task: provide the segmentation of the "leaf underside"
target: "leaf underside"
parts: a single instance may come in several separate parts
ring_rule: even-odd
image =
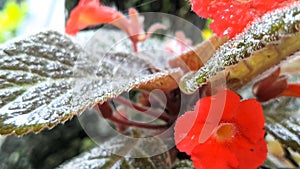
[[[218,83],[221,81],[227,82],[227,87],[234,89],[239,89],[258,75],[269,69],[300,49],[300,35],[298,27],[300,20],[300,2],[296,2],[290,6],[290,7],[274,11],[265,15],[260,19],[252,23],[252,24],[244,33],[240,34],[220,47],[208,62],[196,72],[190,74],[181,80],[180,87],[185,93],[193,93],[201,86],[209,82],[214,82]]]
[[[70,168],[83,169],[94,169],[98,168],[105,169],[112,169],[110,168],[119,169],[145,168],[150,169],[163,169],[170,168],[170,164],[171,160],[167,149],[164,145],[159,139],[152,137],[151,138],[139,139],[119,137],[104,143],[98,147],[94,148],[88,152],[84,153],[65,163],[59,166],[58,169],[66,169]],[[149,150],[153,152],[146,152],[145,149]],[[139,156],[142,158],[131,158],[133,157],[137,157]],[[156,152],[157,154],[153,155],[151,154]]]
[[[120,53],[113,53],[86,52],[80,46],[73,43],[69,38],[54,31],[48,31],[36,34],[25,39],[8,44],[0,48],[0,135],[16,134],[21,135],[31,131],[38,132],[47,127],[52,128],[57,124],[65,121],[95,104],[104,102],[136,87],[168,78],[174,73],[178,73],[178,70],[172,70],[153,74],[149,68],[149,64],[133,55]]]

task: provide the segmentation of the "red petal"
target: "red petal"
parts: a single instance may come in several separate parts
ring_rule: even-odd
[[[122,14],[112,8],[104,6],[100,6],[97,4],[100,4],[95,2],[97,1],[91,1],[87,2],[87,0],[83,1],[71,11],[69,19],[67,21],[66,27],[65,29],[67,34],[75,34],[80,30],[92,25],[107,23],[113,22],[115,20],[119,18]]]
[[[195,106],[194,109],[195,112],[198,112],[199,115],[197,117],[197,122],[205,123],[206,121],[207,116],[211,107],[211,97],[207,97],[203,98],[199,100],[198,101]]]
[[[185,152],[190,155],[194,147],[199,144],[199,138],[200,134],[208,131],[202,131],[203,126],[206,121],[207,116],[211,107],[211,97],[206,97],[201,99],[196,103],[196,104],[193,112],[187,112],[183,115],[177,119],[175,126],[175,139],[176,145],[179,150],[183,152]],[[209,134],[212,132],[208,130]]]
[[[225,89],[220,91],[215,95],[208,97],[203,98],[198,101],[195,107],[194,111],[199,112],[200,115],[197,117],[197,121],[202,122],[210,123],[213,121],[207,121],[207,116],[212,114],[216,115],[214,117],[221,115],[222,119],[222,121],[230,121],[233,117],[237,108],[240,103],[240,98],[237,94],[232,91]],[[212,120],[216,119],[217,118],[212,118]]]
[[[262,108],[259,102],[258,102],[254,99],[250,99],[242,102],[241,103],[236,114],[235,118],[238,129],[240,133],[251,141],[254,142],[263,138],[265,133],[264,126],[264,116]]]
[[[269,1],[263,0],[252,0],[248,2],[243,2],[240,0],[220,0],[216,1],[206,0],[191,0],[192,6],[192,10],[202,17],[207,18],[212,18],[214,21],[211,26],[211,28],[218,36],[229,35],[230,37],[234,37],[237,34],[243,31],[246,26],[256,18],[260,17],[267,12],[283,6],[294,0],[267,0]]]
[[[218,143],[213,139],[209,139],[206,143],[200,144],[192,151],[191,158],[193,162],[195,167],[198,169],[230,169],[237,168],[238,166],[238,161],[234,153],[233,153],[229,150],[223,144],[219,143]]]
[[[193,112],[186,112],[186,113],[177,119],[174,129],[175,131],[175,142],[177,147],[180,151],[185,152],[190,155],[195,146],[199,144],[198,140],[200,132],[201,127],[201,123],[195,122],[197,117],[197,113]]]
[[[184,151],[189,155],[193,149],[197,144],[205,142],[211,135],[214,129],[218,126],[220,122],[232,121],[233,117],[237,108],[240,103],[240,97],[233,92],[229,90],[222,90],[215,95],[210,97],[206,97],[199,100],[196,105],[193,112],[188,112],[179,118],[177,120],[175,127],[175,139],[177,147],[180,151]]]
[[[287,89],[282,92],[279,96],[283,96],[296,97],[300,98],[300,84],[288,84]]]
[[[249,142],[248,139],[244,138],[240,135],[237,135],[234,139],[234,140],[230,146],[228,146],[231,151],[235,153],[236,156],[239,163],[239,168],[244,169],[253,169],[258,167],[263,164],[267,156],[267,145],[263,137],[262,139],[261,139],[254,143]]]
[[[205,98],[201,100],[200,105],[201,110],[198,110],[201,112],[206,111],[206,115],[202,117],[207,117],[204,122],[204,125],[200,134],[199,139],[199,143],[203,143],[204,142],[209,138],[213,131],[219,124],[221,122],[226,122],[231,121],[239,104],[240,104],[240,99],[238,95],[233,92],[229,90],[221,90],[223,91],[219,91],[216,95],[206,98],[209,99],[211,103],[209,104],[204,102]],[[202,105],[206,106],[205,110],[202,110]]]
[[[224,106],[223,109],[222,121],[224,122],[231,121],[233,117],[235,114],[235,112],[240,103],[240,96],[235,93],[232,91],[226,89],[225,92],[226,93],[220,92],[217,93],[216,97],[212,104],[213,107],[219,107]],[[214,104],[214,101],[215,101],[216,104]]]

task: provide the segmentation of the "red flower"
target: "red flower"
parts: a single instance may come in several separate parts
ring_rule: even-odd
[[[134,8],[129,9],[129,16],[128,18],[121,13],[116,10],[112,8],[100,5],[99,0],[80,0],[79,4],[72,10],[65,29],[68,34],[74,35],[80,30],[92,25],[103,24],[109,23],[117,27],[125,32],[130,38],[133,44],[134,50],[137,51],[137,43],[144,41],[154,32],[159,29],[166,29],[162,24],[157,23],[153,25],[148,29],[147,33],[145,33],[144,28],[144,18],[140,16],[138,12]]]
[[[108,23],[112,22],[117,19],[122,18],[123,14],[112,8],[100,5],[100,1],[98,0],[80,0],[78,5],[71,11],[69,19],[67,21],[65,29],[66,33],[73,35],[76,35],[78,31],[92,25],[96,25],[102,23]]]
[[[261,105],[255,99],[251,99],[240,102],[240,97],[233,92],[228,90],[223,90],[213,96],[207,97],[199,100],[194,109],[196,110],[187,112],[178,119],[175,126],[175,140],[177,148],[181,151],[190,154],[196,168],[201,169],[253,169],[262,164],[266,158],[267,152],[267,146],[264,137],[265,132],[264,127],[264,117]]]
[[[294,0],[219,0],[215,1],[209,0],[191,0],[192,6],[192,10],[202,17],[207,18],[211,18],[215,21],[209,27],[219,36],[228,35],[231,37],[233,37],[237,34],[242,32],[248,23],[252,22],[255,18],[259,18],[267,12],[283,6],[287,3]]]

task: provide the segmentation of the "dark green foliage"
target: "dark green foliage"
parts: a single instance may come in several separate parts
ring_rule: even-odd
[[[55,128],[51,130],[47,130],[43,131],[37,135],[32,133],[22,137],[12,136],[8,136],[0,148],[0,168],[3,169],[7,168],[12,169],[51,169],[57,166],[63,162],[89,149],[96,145],[90,140],[89,140],[78,121],[76,117],[62,125],[60,125]]]

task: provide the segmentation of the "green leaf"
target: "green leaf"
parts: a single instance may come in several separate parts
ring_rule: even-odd
[[[0,134],[14,134],[21,135],[31,131],[38,132],[47,127],[51,128],[60,122],[64,122],[79,113],[84,111],[87,107],[91,107],[97,103],[101,103],[117,96],[136,87],[168,78],[173,73],[178,73],[178,70],[173,70],[162,72],[152,73],[148,63],[134,55],[121,53],[109,54],[111,53],[103,53],[96,49],[91,51],[86,52],[79,46],[75,44],[67,37],[56,32],[49,31],[37,34],[20,41],[8,44],[0,49]]]
[[[240,34],[220,47],[211,59],[198,71],[188,75],[180,83],[181,89],[186,93],[194,93],[198,88],[207,83],[215,83],[226,82],[228,88],[234,89],[238,89],[245,85],[258,75],[278,64],[283,60],[300,49],[300,34],[297,26],[300,22],[300,3],[298,2],[289,7],[266,14],[261,19],[254,22],[244,33]]]
[[[266,130],[283,144],[284,146],[289,147],[295,151],[299,153],[300,153],[300,99],[298,98],[282,98],[277,100],[269,102],[265,105],[264,106],[264,111],[266,115]]]
[[[68,162],[65,163],[59,166],[58,169],[76,168],[77,169],[94,169],[98,168],[105,169],[109,169],[113,168],[118,169],[131,169],[136,168],[159,169],[165,169],[170,168],[170,164],[171,160],[167,149],[164,145],[159,139],[152,137],[142,139],[125,137],[115,138],[103,144],[98,147],[94,148],[88,152],[82,154]],[[146,149],[152,151],[150,155],[144,150]],[[154,151],[157,155],[151,156]],[[139,156],[141,158],[132,158]]]

